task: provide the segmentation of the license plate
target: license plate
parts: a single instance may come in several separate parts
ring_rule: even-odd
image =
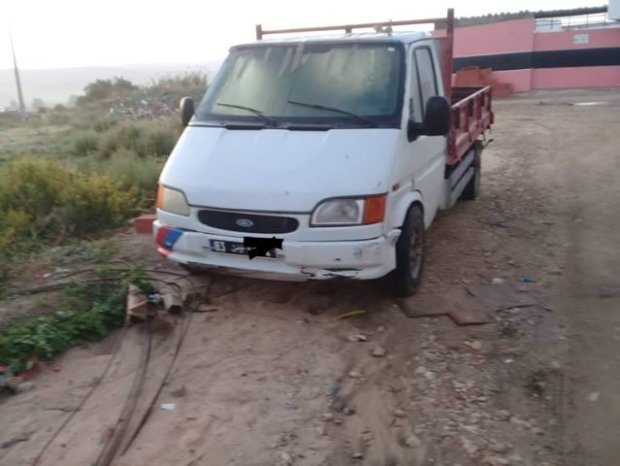
[[[244,247],[243,243],[233,242],[229,241],[215,240],[210,240],[210,247],[211,251],[221,253],[226,253],[249,256],[248,253],[248,248]],[[276,254],[275,250],[270,250],[265,257],[276,258]]]

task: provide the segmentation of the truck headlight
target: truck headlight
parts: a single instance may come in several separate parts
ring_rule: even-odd
[[[311,220],[311,226],[338,226],[357,225],[377,223],[383,221],[385,212],[386,195],[382,195],[363,198],[354,198],[332,199],[321,202],[314,211]]]
[[[172,188],[166,187],[160,184],[158,187],[157,202],[157,208],[172,213],[185,216],[189,216],[190,212],[190,208],[183,192]]]

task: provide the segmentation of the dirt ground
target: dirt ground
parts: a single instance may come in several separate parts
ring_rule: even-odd
[[[280,283],[219,276],[194,278],[198,287],[207,291],[208,301],[198,312],[175,319],[174,330],[154,332],[142,392],[120,443],[123,451],[171,366],[172,370],[148,418],[123,455],[112,461],[115,466],[286,465],[459,466],[495,465],[568,466],[615,466],[619,459],[618,426],[620,422],[620,212],[620,93],[616,91],[569,91],[533,94],[496,102],[495,141],[483,153],[483,193],[478,201],[461,203],[439,215],[428,233],[428,254],[423,289],[417,297],[398,304],[369,283]],[[30,465],[60,424],[72,414],[71,420],[48,447],[38,465],[95,465],[119,418],[148,345],[143,324],[98,343],[72,350],[60,359],[61,371],[41,374],[33,391],[0,400],[0,465]],[[460,327],[442,313],[467,306],[492,312],[489,324]],[[152,257],[150,238],[127,236],[123,240],[132,254]],[[76,411],[81,401],[99,379],[91,397]],[[176,345],[185,336],[173,366]],[[118,343],[121,351],[109,363]]]

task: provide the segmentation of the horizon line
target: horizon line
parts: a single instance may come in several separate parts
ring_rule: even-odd
[[[218,59],[213,59],[204,61],[190,62],[170,62],[148,63],[111,64],[99,65],[75,65],[51,67],[28,67],[20,66],[20,71],[43,71],[66,70],[77,69],[100,68],[124,68],[137,67],[160,66],[182,66],[187,65],[191,66],[193,65],[198,66],[209,65],[218,62],[222,62],[225,57]],[[0,71],[7,71],[14,72],[12,67],[7,68],[0,68]]]

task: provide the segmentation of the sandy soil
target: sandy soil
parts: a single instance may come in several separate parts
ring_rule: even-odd
[[[420,296],[399,305],[369,283],[280,283],[225,277],[200,277],[199,287],[208,288],[211,311],[175,319],[173,331],[154,333],[143,390],[127,432],[133,431],[169,367],[178,340],[188,326],[177,362],[145,425],[125,453],[114,460],[115,466],[212,465],[451,465],[614,466],[620,456],[617,428],[620,418],[620,278],[620,182],[620,93],[608,91],[540,93],[496,103],[495,141],[484,153],[483,195],[478,201],[463,203],[440,215],[429,232],[426,278]],[[59,424],[75,409],[105,368],[118,342],[122,348],[92,396],[45,452],[40,465],[94,465],[112,431],[131,388],[148,335],[140,324],[101,343],[72,350],[60,359],[61,371],[40,375],[34,390],[0,401],[0,443],[0,465],[30,465]],[[441,314],[468,301],[493,312],[492,323],[462,328]],[[125,237],[131,253],[149,255],[148,238]],[[408,318],[402,306],[429,317]],[[341,314],[357,310],[364,314],[340,319]],[[174,403],[174,410],[161,409],[161,403]],[[573,105],[580,102],[603,102],[599,105]],[[525,299],[532,306],[514,306]]]

